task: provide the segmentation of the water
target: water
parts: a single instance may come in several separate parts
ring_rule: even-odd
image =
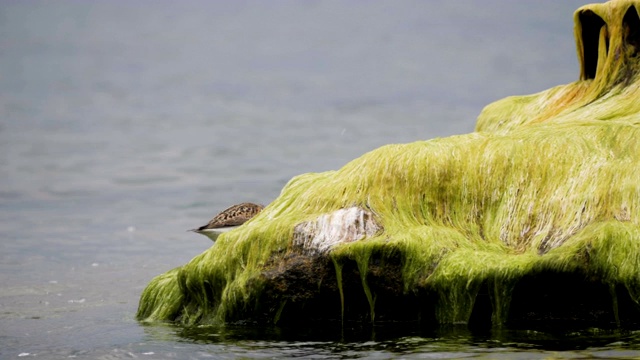
[[[134,320],[139,295],[151,278],[188,261],[211,245],[207,238],[184,231],[204,223],[217,211],[239,201],[271,202],[292,175],[340,168],[347,162],[381,145],[469,133],[482,106],[505,96],[531,93],[578,79],[578,70],[572,28],[572,12],[584,2],[547,0],[532,2],[487,0],[434,2],[244,2],[159,2],[0,1],[0,358],[17,358],[274,358],[297,357],[324,358],[616,358],[640,356],[638,332],[585,330],[560,334],[536,330],[478,334],[465,329],[418,330],[385,328],[365,329],[296,329],[240,327],[185,329],[164,324],[144,326]]]

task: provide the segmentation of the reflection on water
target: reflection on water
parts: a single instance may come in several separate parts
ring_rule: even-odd
[[[571,15],[583,0],[520,2],[508,0],[412,1],[396,3],[369,1],[366,7],[348,2],[155,2],[153,7],[141,2],[3,2],[0,6],[0,292],[0,358],[226,358],[305,357],[328,358],[444,358],[477,357],[530,358],[640,355],[635,332],[582,332],[560,336],[542,332],[475,333],[457,328],[433,331],[388,327],[370,329],[331,327],[305,329],[238,327],[182,329],[167,325],[140,325],[133,319],[141,291],[154,276],[185,263],[212,245],[207,238],[188,232],[231,204],[243,201],[270,203],[289,179],[301,173],[332,170],[381,145],[470,132],[483,105],[508,95],[531,93],[578,79]]]
[[[549,332],[526,330],[494,330],[483,333],[472,332],[465,327],[447,327],[429,330],[409,329],[402,325],[371,328],[351,327],[347,326],[343,329],[338,325],[333,327],[293,328],[238,326],[181,328],[168,325],[145,326],[145,331],[152,341],[164,342],[181,341],[184,347],[206,348],[209,355],[234,356],[250,358],[304,358],[308,357],[329,359],[366,358],[392,359],[401,358],[431,358],[435,359],[472,358],[534,359],[561,358],[586,358],[597,357],[614,358],[637,357],[640,353],[640,333],[631,331],[589,329],[578,331],[563,331]],[[179,355],[180,350],[173,349],[174,354]]]

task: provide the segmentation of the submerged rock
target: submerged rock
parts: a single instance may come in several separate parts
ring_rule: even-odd
[[[238,321],[278,322],[353,320],[368,322],[403,321],[430,324],[455,323],[492,325],[565,322],[567,321],[615,325],[639,321],[640,317],[640,127],[640,1],[621,0],[581,7],[573,16],[581,71],[579,81],[527,96],[510,97],[488,105],[479,116],[475,133],[402,145],[388,145],[361,156],[337,171],[297,176],[286,185],[280,197],[247,223],[221,237],[212,247],[183,266],[154,278],[141,295],[138,318],[145,321],[168,320],[187,324]]]

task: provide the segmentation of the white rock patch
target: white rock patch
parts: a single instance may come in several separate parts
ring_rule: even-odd
[[[304,250],[315,253],[326,253],[338,244],[356,241],[360,240],[368,236],[373,236],[382,229],[376,222],[372,213],[359,207],[349,207],[351,208],[341,209],[328,214],[321,215],[314,221],[303,222],[295,226],[294,231],[294,244],[303,248]]]

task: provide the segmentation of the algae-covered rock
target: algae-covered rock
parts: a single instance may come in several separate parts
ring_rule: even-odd
[[[619,323],[640,318],[640,148],[640,1],[621,0],[581,7],[574,16],[578,55],[581,66],[580,80],[532,95],[505,98],[486,107],[478,118],[476,132],[466,135],[382,147],[362,156],[336,171],[296,176],[260,214],[236,230],[221,235],[216,244],[185,265],[153,279],[141,296],[138,318],[145,321],[166,320],[187,324],[235,321],[286,322],[315,320],[418,321],[425,323],[467,323],[476,320],[500,325],[506,322],[573,320]]]

